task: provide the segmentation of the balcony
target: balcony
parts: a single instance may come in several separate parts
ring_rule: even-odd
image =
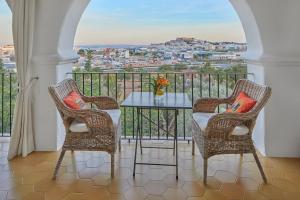
[[[229,0],[240,19],[244,30],[248,46],[246,56],[248,74],[208,74],[162,73],[172,81],[167,90],[171,92],[187,92],[192,102],[201,97],[225,97],[230,94],[235,82],[242,78],[249,78],[257,83],[270,86],[273,92],[270,101],[257,117],[256,123],[252,138],[268,180],[268,184],[264,184],[252,155],[218,155],[209,159],[207,185],[202,184],[204,160],[196,147],[196,154],[192,156],[191,128],[191,111],[179,110],[178,126],[179,132],[179,177],[176,181],[174,168],[163,166],[137,166],[135,179],[132,177],[133,169],[137,117],[132,108],[122,108],[122,151],[115,154],[115,178],[110,177],[110,156],[103,152],[68,151],[63,161],[56,180],[51,179],[55,166],[60,154],[65,131],[60,117],[47,90],[50,85],[71,77],[78,83],[80,90],[88,96],[108,95],[117,99],[120,104],[131,91],[149,91],[149,80],[158,74],[132,73],[72,73],[72,64],[79,59],[74,50],[74,38],[80,18],[90,1],[83,0],[20,1],[6,0],[13,14],[15,46],[18,53],[17,60],[18,76],[24,78],[21,84],[27,86],[33,78],[39,77],[24,94],[24,87],[19,90],[15,73],[0,75],[0,199],[126,199],[166,199],[204,200],[221,199],[249,200],[254,199],[299,199],[300,169],[299,101],[300,43],[298,22],[300,3],[296,0],[267,0],[263,1],[247,0]],[[143,142],[150,145],[173,145],[171,132],[174,128],[173,113],[161,110],[144,109],[143,113],[147,118],[143,118],[142,129],[145,136]],[[173,162],[174,158],[172,151],[151,149],[146,150],[138,158],[139,162]],[[21,114],[13,116],[16,96],[19,91],[25,99],[21,104]],[[13,118],[21,117],[17,121],[24,128],[17,131],[15,140],[10,139]],[[9,141],[15,141],[14,155],[20,155],[8,162]],[[221,105],[215,110],[222,113],[226,107]],[[32,113],[27,115],[29,107]],[[144,27],[152,32],[151,27]],[[206,11],[205,6],[200,9]],[[217,30],[222,33],[222,29]]]

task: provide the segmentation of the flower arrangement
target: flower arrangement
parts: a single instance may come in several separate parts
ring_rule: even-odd
[[[153,82],[151,84],[153,88],[153,92],[155,96],[162,96],[164,93],[163,88],[169,85],[169,80],[167,79],[163,76],[159,76],[155,79],[153,79]]]

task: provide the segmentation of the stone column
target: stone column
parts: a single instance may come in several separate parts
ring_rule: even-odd
[[[298,121],[300,114],[299,100],[300,96],[299,90],[300,82],[299,73],[300,75],[300,39],[299,35],[300,29],[299,22],[300,14],[297,8],[300,8],[300,1],[296,0],[288,0],[284,1],[278,0],[230,0],[239,15],[244,28],[249,48],[246,57],[248,64],[248,71],[254,74],[255,81],[262,84],[266,84],[272,87],[273,94],[265,109],[261,113],[258,119],[253,138],[257,148],[263,154],[268,156],[283,157],[300,157],[300,124]]]

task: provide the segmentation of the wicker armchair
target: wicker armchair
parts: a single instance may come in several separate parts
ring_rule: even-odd
[[[247,80],[239,80],[237,83],[231,96],[225,99],[209,98],[201,98],[196,101],[193,106],[193,144],[192,151],[194,155],[195,143],[196,143],[201,154],[204,160],[204,166],[203,181],[206,185],[207,177],[207,161],[209,157],[219,154],[235,154],[252,153],[258,166],[262,177],[266,184],[267,180],[258,158],[256,152],[252,139],[252,132],[255,125],[256,118],[261,110],[267,102],[271,94],[271,88],[266,86],[262,86]],[[231,105],[242,90],[249,95],[249,96],[257,101],[256,105],[247,113],[214,113],[219,104],[227,104]]]
[[[114,178],[114,154],[119,142],[119,150],[121,150],[121,144],[120,140],[121,132],[121,122],[120,118],[121,114],[118,103],[113,98],[104,96],[92,97],[84,96],[79,90],[74,80],[70,79],[67,79],[57,84],[49,87],[49,92],[53,99],[60,114],[64,124],[66,132],[66,136],[59,159],[54,172],[53,179],[55,179],[65,153],[67,149],[72,151],[76,150],[91,151],[107,151],[111,156],[111,177]],[[72,91],[74,91],[81,95],[82,99],[90,105],[88,107],[78,110],[72,109],[65,105],[63,99]],[[91,109],[91,104],[97,105],[97,108]]]

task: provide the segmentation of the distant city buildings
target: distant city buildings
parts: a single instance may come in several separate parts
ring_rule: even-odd
[[[245,43],[225,42],[213,42],[191,38],[181,37],[176,39],[161,43],[139,46],[117,47],[112,48],[112,47],[107,48],[102,46],[97,47],[95,46],[77,46],[76,48],[77,52],[82,51],[93,50],[92,68],[99,68],[102,70],[115,70],[131,68],[140,69],[138,68],[147,69],[154,69],[164,65],[169,65],[184,64],[190,66],[200,66],[208,61],[220,63],[220,66],[227,66],[228,62],[237,62],[242,60],[242,53],[247,50],[247,46]],[[75,68],[83,69],[87,59],[86,55],[81,54],[79,61],[75,66]]]
[[[88,59],[90,59],[91,68],[97,68],[101,70],[115,70],[113,71],[130,69],[146,69],[149,71],[154,71],[164,65],[174,65],[183,64],[187,66],[201,66],[210,61],[214,66],[219,67],[229,66],[232,62],[243,62],[242,53],[247,50],[247,46],[245,43],[225,42],[212,42],[203,40],[199,40],[194,38],[181,37],[179,38],[162,43],[139,46],[129,45],[111,46],[99,46],[95,45],[91,46],[76,46],[75,49],[78,53],[80,57],[74,67],[76,69],[84,69],[85,66]],[[15,71],[15,54],[13,45],[0,46],[0,57],[4,66],[4,68],[10,71]],[[91,51],[92,56],[88,58],[88,51]]]
[[[9,71],[16,71],[15,58],[14,46],[12,45],[3,45],[5,46],[0,46],[0,59],[2,59],[2,63],[3,63],[5,69]]]

